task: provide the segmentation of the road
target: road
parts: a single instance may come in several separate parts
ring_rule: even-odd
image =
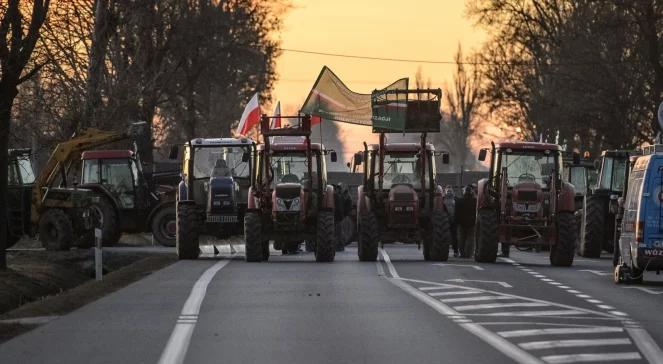
[[[610,259],[593,260],[578,258],[572,268],[550,267],[545,253],[513,252],[509,260],[500,258],[496,264],[479,264],[467,259],[451,258],[447,263],[425,263],[415,245],[386,245],[377,263],[358,263],[354,246],[339,254],[333,264],[315,264],[311,254],[284,256],[274,252],[268,263],[244,263],[241,246],[235,246],[234,254],[226,247],[218,258],[206,253],[199,261],[181,261],[123,289],[1,345],[0,363],[311,363],[455,363],[488,363],[663,362],[663,304],[663,283],[654,275],[646,276],[657,281],[637,286],[615,286],[610,277]]]

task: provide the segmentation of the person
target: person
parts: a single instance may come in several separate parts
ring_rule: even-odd
[[[455,214],[456,226],[458,233],[458,244],[460,249],[461,257],[468,258],[472,257],[474,253],[474,230],[476,218],[476,206],[477,202],[473,186],[468,184],[463,190],[462,197],[457,201]]]
[[[230,170],[228,168],[226,161],[222,159],[218,159],[215,164],[212,174],[213,177],[227,177],[231,176]]]
[[[449,217],[450,229],[451,229],[452,237],[451,243],[453,251],[453,256],[458,258],[459,254],[456,223],[455,220],[456,198],[452,186],[446,186],[443,197],[443,204],[444,204]]]

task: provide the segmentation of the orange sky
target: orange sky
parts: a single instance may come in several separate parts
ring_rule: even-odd
[[[465,54],[478,47],[485,37],[483,30],[474,27],[472,21],[465,16],[465,0],[297,0],[292,0],[294,6],[286,16],[281,36],[283,48],[388,58],[453,61],[459,42],[463,47]],[[283,114],[295,113],[301,107],[322,67],[327,64],[354,92],[369,93],[376,88],[381,88],[400,78],[409,76],[412,82],[419,66],[424,76],[431,79],[432,88],[443,87],[444,83],[451,81],[454,65],[425,64],[352,59],[284,52],[277,62],[278,81],[273,94],[275,102],[281,100]],[[325,131],[325,144],[340,151],[341,164],[330,166],[330,170],[343,170],[345,164],[361,146],[363,142],[376,142],[376,136],[371,133],[369,127],[337,123],[340,144]],[[320,137],[314,129],[314,140]]]
[[[285,28],[281,35],[283,48],[394,58],[433,60],[452,60],[460,41],[467,55],[472,48],[477,48],[484,37],[483,31],[474,27],[472,21],[465,16],[465,0],[379,0],[293,0],[294,7],[289,11],[284,23]],[[322,66],[327,64],[353,91],[369,93],[373,89],[383,87],[400,77],[409,76],[413,79],[418,67],[422,68],[423,74],[432,81],[432,87],[442,87],[445,81],[450,81],[454,66],[350,59],[284,52],[277,62],[277,70],[280,78],[274,91],[274,99],[293,108],[301,106]]]

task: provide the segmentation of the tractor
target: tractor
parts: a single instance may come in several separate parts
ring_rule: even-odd
[[[447,261],[449,253],[449,246],[452,239],[449,217],[443,202],[443,191],[436,181],[435,156],[443,155],[443,162],[448,163],[448,153],[436,152],[432,144],[426,142],[427,132],[439,132],[441,89],[391,89],[375,91],[371,95],[373,133],[379,133],[379,144],[371,145],[364,144],[364,151],[356,154],[353,159],[355,165],[364,164],[362,185],[357,188],[358,257],[360,261],[376,261],[380,244],[396,242],[423,244],[423,256],[426,261]],[[406,133],[420,133],[420,142],[404,143],[387,142],[387,133]]]
[[[200,253],[199,242],[201,234],[222,238],[241,233],[245,217],[247,196],[254,179],[254,167],[252,163],[252,157],[255,152],[255,144],[250,138],[195,138],[184,145],[182,178],[178,186],[176,206],[176,246],[179,259],[197,259]],[[170,154],[171,159],[177,158],[179,146],[174,146]]]
[[[629,171],[629,159],[637,153],[633,151],[623,150],[605,150],[599,160],[600,166],[598,180],[595,186],[590,189],[584,200],[584,204],[580,237],[579,255],[590,258],[599,258],[603,249],[612,253],[618,237],[616,235],[618,225],[619,211],[618,200],[626,190]]]
[[[591,181],[595,182],[596,170],[593,162],[588,159],[588,155],[581,159],[579,153],[574,153],[570,156],[564,157],[563,162],[564,164],[563,179],[574,186],[575,194],[575,210],[574,215],[576,222],[576,248],[579,249],[580,245],[580,233],[582,229],[582,219],[584,207],[584,201],[590,189]]]
[[[7,235],[6,248],[9,248],[16,244],[23,235],[33,235],[33,230],[31,227],[30,216],[31,194],[35,178],[34,172],[31,159],[31,149],[12,149],[8,151],[8,158],[9,164],[8,171],[7,212]]]
[[[330,154],[331,162],[337,162],[336,152],[326,150],[322,144],[310,143],[311,119],[309,115],[285,117],[293,127],[270,129],[270,121],[273,117],[263,115],[260,122],[264,143],[257,147],[255,162],[256,177],[249,191],[247,211],[244,221],[244,230],[246,242],[246,261],[251,262],[268,261],[270,253],[269,246],[270,240],[274,240],[274,249],[287,253],[296,250],[302,242],[306,242],[313,251],[317,262],[330,262],[334,260],[336,248],[335,215],[335,192],[333,186],[328,185],[325,155]]]
[[[545,143],[521,142],[506,142],[497,144],[492,143],[489,176],[478,183],[477,210],[475,229],[475,262],[496,262],[498,243],[503,243],[503,254],[512,245],[519,247],[548,247],[550,251],[550,263],[555,266],[571,266],[575,252],[576,226],[574,215],[575,206],[574,202],[575,194],[573,186],[562,178],[563,167],[561,149],[558,145]],[[489,149],[480,149],[479,161],[485,161]]]
[[[156,184],[159,175],[153,173],[148,175],[144,174],[142,164],[137,154],[130,150],[89,150],[81,153],[82,167],[80,187],[94,191],[100,196],[99,201],[91,206],[94,213],[101,218],[102,235],[104,244],[113,244],[117,242],[123,232],[152,232],[154,239],[160,244],[166,246],[175,246],[176,221],[175,202],[176,190],[174,186]]]

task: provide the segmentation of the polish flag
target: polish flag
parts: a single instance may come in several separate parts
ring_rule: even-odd
[[[254,126],[259,124],[261,115],[261,111],[258,98],[258,93],[256,93],[249,102],[246,106],[241,118],[237,130],[237,134],[245,136]]]
[[[270,128],[272,129],[276,128],[280,128],[282,127],[281,120],[281,115],[280,100],[277,104],[273,114],[275,117],[271,119],[271,123]]]

